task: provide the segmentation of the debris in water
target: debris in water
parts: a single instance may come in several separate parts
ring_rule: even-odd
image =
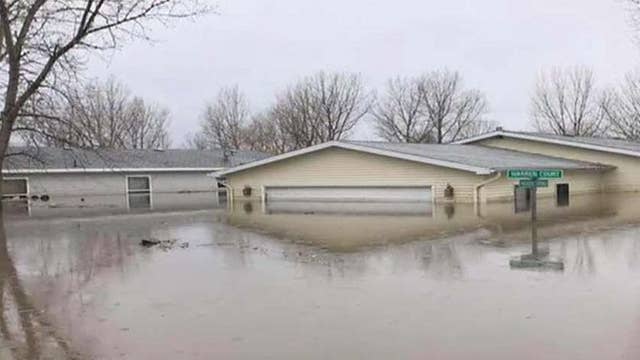
[[[140,243],[141,246],[149,248],[150,247],[157,246],[163,250],[169,250],[174,248],[177,244],[178,240],[176,239],[163,240],[153,239],[142,239]],[[177,245],[183,249],[190,247],[188,242],[184,242]]]
[[[146,240],[148,239],[142,239],[140,243],[141,246],[148,247],[154,246],[160,244],[160,241],[158,240],[152,239]]]

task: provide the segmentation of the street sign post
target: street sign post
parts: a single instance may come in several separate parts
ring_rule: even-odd
[[[530,190],[531,198],[531,231],[532,253],[533,258],[538,259],[539,257],[537,235],[537,188],[542,187],[548,187],[548,179],[561,179],[563,176],[563,171],[560,169],[509,169],[507,172],[507,178],[513,180],[519,180],[519,186]]]

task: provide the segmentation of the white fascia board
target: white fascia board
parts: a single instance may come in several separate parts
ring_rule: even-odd
[[[3,169],[2,174],[66,174],[89,173],[93,174],[98,173],[124,173],[157,172],[211,172],[220,170],[223,168],[79,168],[65,169]]]
[[[454,141],[450,144],[456,144],[458,145],[467,144],[490,138],[492,138],[498,136],[505,136],[504,132],[500,131],[495,131],[487,133],[455,141]]]
[[[547,138],[534,135],[514,133],[498,131],[477,136],[453,142],[453,144],[467,144],[495,137],[499,136],[532,141],[566,146],[585,149],[605,152],[626,155],[636,157],[640,157],[640,152],[605,146],[576,142],[565,140]]]
[[[256,167],[317,151],[331,147],[335,147],[344,149],[357,151],[417,162],[432,165],[472,172],[481,175],[491,174],[495,172],[492,169],[467,165],[458,163],[428,158],[426,157],[401,153],[355,144],[336,141],[332,141],[301,149],[245,164],[232,168],[209,174],[210,176],[219,177]]]
[[[337,142],[333,141],[320,144],[297,150],[292,151],[278,155],[255,161],[251,162],[227,169],[220,171],[214,172],[208,175],[215,177],[218,177],[252,168],[264,165],[283,160],[297,156],[302,155],[327,148],[333,146],[335,146]]]

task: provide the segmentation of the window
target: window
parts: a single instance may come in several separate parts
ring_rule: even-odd
[[[11,199],[17,197],[22,197],[24,198],[28,196],[28,180],[25,178],[8,178],[3,180],[3,199]]]
[[[151,208],[151,176],[129,176],[126,178],[127,184],[127,202],[130,209],[147,209]]]
[[[127,176],[128,192],[129,194],[134,193],[149,193],[151,190],[151,180],[149,176]]]
[[[514,207],[515,213],[526,212],[530,210],[531,206],[531,189],[527,188],[522,188],[517,184],[514,189]]]
[[[556,187],[556,194],[557,206],[569,206],[569,184],[565,183],[561,184],[557,184]]]

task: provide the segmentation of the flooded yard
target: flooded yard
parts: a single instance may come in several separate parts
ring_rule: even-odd
[[[564,271],[535,271],[509,268],[509,259],[529,252],[527,213],[515,213],[511,203],[477,207],[448,204],[429,209],[404,207],[350,205],[337,208],[314,204],[305,209],[296,204],[265,208],[262,204],[238,203],[229,208],[186,210],[83,216],[83,212],[6,218],[0,250],[0,292],[3,311],[0,320],[0,359],[426,359],[640,359],[640,196],[573,197],[569,206],[558,207],[551,200],[540,203],[540,233],[549,252],[563,261]],[[189,245],[166,248],[139,246],[142,239],[172,240]]]

